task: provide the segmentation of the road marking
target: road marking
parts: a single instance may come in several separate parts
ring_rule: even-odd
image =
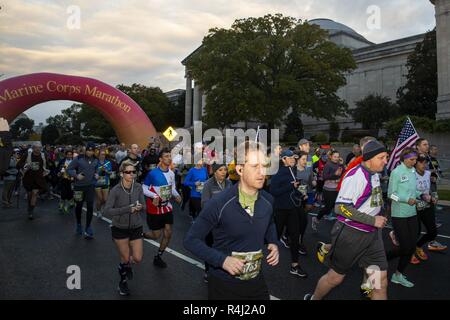
[[[174,250],[168,247],[164,250],[179,258],[203,270],[205,269],[204,264],[200,262]],[[147,239],[142,239],[146,242],[158,248],[160,244],[156,241]],[[113,221],[105,217],[100,218],[111,225],[112,222]],[[280,299],[274,296],[270,295],[270,300],[280,300]],[[83,207],[83,211],[87,211],[85,207]],[[92,214],[96,216],[97,218],[97,216],[96,212]]]

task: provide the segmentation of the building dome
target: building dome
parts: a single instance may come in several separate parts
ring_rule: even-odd
[[[317,25],[321,28],[328,31],[330,35],[331,36],[337,33],[343,32],[360,40],[367,42],[369,42],[366,38],[361,35],[351,28],[343,24],[333,21],[335,20],[328,19],[321,18],[317,19],[309,20],[308,23]]]

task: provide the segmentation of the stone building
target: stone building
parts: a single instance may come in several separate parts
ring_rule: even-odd
[[[351,28],[345,25],[329,19],[313,19],[308,22],[315,24],[328,31],[330,40],[339,46],[350,48],[358,67],[346,76],[347,84],[339,89],[337,94],[348,103],[350,109],[355,108],[355,102],[362,99],[371,93],[389,97],[394,103],[396,99],[396,94],[399,87],[405,84],[407,72],[406,64],[408,56],[414,49],[418,42],[423,40],[425,33],[395,40],[376,44],[368,40]],[[450,0],[430,0],[435,5],[436,17],[438,72],[438,105],[437,118],[450,118]],[[194,121],[199,121],[204,113],[206,98],[201,89],[190,76],[187,68],[185,73],[186,81],[185,127],[191,127]],[[329,125],[328,121],[302,116],[305,133],[307,137],[321,131],[328,132]],[[351,118],[341,117],[337,119],[340,129],[359,129],[361,124],[355,124]],[[186,61],[198,50],[198,48],[183,60],[181,64],[186,65]]]

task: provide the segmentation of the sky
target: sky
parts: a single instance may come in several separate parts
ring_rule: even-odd
[[[53,72],[95,78],[114,86],[118,84],[130,85],[134,83],[160,87],[164,91],[185,87],[184,67],[180,62],[199,46],[211,27],[229,28],[236,19],[279,13],[304,20],[327,18],[345,24],[374,43],[380,43],[425,32],[435,27],[434,7],[428,0],[287,0],[90,0],[4,0],[0,4],[0,80],[19,75],[38,72]],[[25,113],[38,124],[74,103],[69,101],[53,101],[34,106]]]

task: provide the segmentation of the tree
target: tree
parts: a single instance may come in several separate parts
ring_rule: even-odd
[[[356,102],[356,108],[350,111],[351,116],[353,117],[354,121],[362,124],[363,129],[369,129],[377,131],[383,127],[383,123],[390,120],[398,115],[398,106],[390,102],[390,98],[382,96],[378,94],[370,94],[362,99]]]
[[[237,19],[229,29],[210,29],[200,48],[187,62],[188,70],[207,95],[206,114],[204,119],[208,125],[223,127],[241,121],[259,121],[268,124],[269,128],[278,125],[291,108],[298,113],[331,120],[337,115],[342,114],[347,110],[347,104],[335,94],[337,89],[346,83],[345,74],[357,66],[349,49],[339,47],[328,40],[326,32],[316,25],[277,14],[257,18]]]
[[[113,128],[104,117],[101,113],[94,108],[86,104],[82,104],[78,116],[79,120],[82,125],[82,133],[84,137],[97,137],[104,141],[112,142],[111,139],[113,140],[117,137]]]
[[[334,120],[330,122],[329,127],[329,141],[331,142],[335,142],[339,141],[340,128],[338,123]]]
[[[415,50],[409,56],[407,62],[408,74],[406,84],[398,89],[397,94],[397,103],[400,107],[401,113],[421,117],[427,117],[431,119],[435,119],[435,115],[437,111],[437,66],[436,43],[436,34],[435,29],[427,32],[423,41],[417,44]]]
[[[54,145],[56,144],[58,139],[60,136],[58,129],[55,125],[51,124],[53,125],[48,125],[42,130],[41,139],[43,145]]]
[[[292,111],[287,117],[286,122],[285,120],[286,126],[284,136],[284,140],[287,141],[292,142],[296,142],[303,137],[304,134],[303,125],[301,118],[297,111]]]
[[[13,139],[22,140],[28,140],[32,132],[33,132],[34,120],[27,118],[21,118],[16,121],[10,126],[10,131],[12,135]]]
[[[168,114],[171,108],[170,103],[167,97],[159,87],[149,87],[139,84],[132,84],[131,86],[119,85],[116,87],[126,94],[136,102],[143,110],[151,120],[157,130],[161,131],[166,129],[169,122]]]

